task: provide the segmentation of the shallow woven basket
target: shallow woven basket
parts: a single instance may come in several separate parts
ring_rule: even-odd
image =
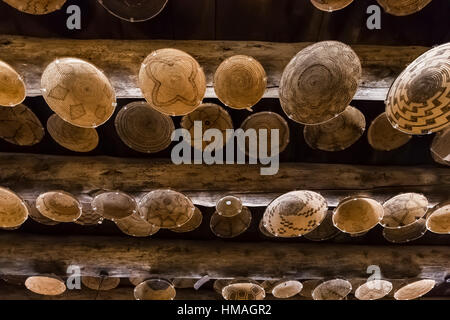
[[[310,232],[320,225],[327,213],[328,208],[326,200],[320,194],[310,191],[292,191],[277,198],[271,202],[264,213],[263,218],[263,225],[267,231],[277,237],[288,238],[301,236]]]
[[[21,103],[25,100],[26,96],[26,91],[25,84],[22,78],[11,66],[4,62],[0,60],[0,106],[13,106],[17,105]]]
[[[355,293],[355,297],[359,300],[376,300],[381,299],[388,295],[393,289],[393,285],[391,282],[384,280],[373,280],[362,283],[356,290]]]
[[[169,0],[97,0],[108,12],[117,17],[124,20],[131,22],[142,22],[153,18],[162,12]]]
[[[426,223],[426,219],[422,218],[407,226],[394,229],[384,228],[383,233],[383,237],[388,241],[394,243],[407,243],[418,239],[425,235],[427,231]]]
[[[191,232],[199,228],[203,220],[203,216],[200,210],[196,207],[195,208],[194,213],[192,217],[183,225],[182,226],[170,229],[172,231],[178,233],[184,233]]]
[[[381,113],[378,117],[374,119],[369,128],[367,136],[369,144],[376,150],[383,151],[391,151],[400,148],[411,140],[412,136],[395,129],[391,124],[387,118],[386,113]]]
[[[59,224],[60,222],[55,221],[48,218],[42,215],[36,207],[36,202],[37,201],[34,200],[30,201],[26,201],[29,212],[29,218],[41,224],[50,226],[54,226]]]
[[[72,151],[79,152],[89,152],[95,149],[98,145],[99,141],[99,137],[96,129],[92,128],[83,128],[75,126],[61,119],[57,114],[53,114],[47,121],[47,130],[52,138],[60,145],[65,148]]]
[[[29,14],[38,15],[42,15],[50,13],[61,9],[67,0],[2,0],[6,3],[18,10]]]
[[[206,80],[204,72],[196,60],[188,54],[182,51],[175,49],[160,49],[149,54],[142,63],[139,75],[139,85],[146,100],[153,108],[162,113],[172,116],[176,116],[185,115],[195,110],[201,103],[206,91]]]
[[[222,295],[225,300],[263,300],[266,296],[264,288],[258,283],[252,280],[248,279],[236,279],[238,280],[233,280],[227,285],[222,289]]]
[[[448,201],[437,205],[432,209],[431,209],[429,214],[427,214],[427,219],[426,226],[428,230],[434,233],[441,234],[450,234],[450,201]]]
[[[230,196],[225,196],[219,199],[216,204],[216,210],[217,214],[218,214],[225,217],[232,217],[237,215],[240,214],[243,208],[242,200],[239,198],[235,196],[229,195]]]
[[[88,200],[83,200],[85,201],[80,201],[80,203],[82,207],[82,212],[81,216],[74,222],[77,224],[85,226],[93,226],[97,225],[102,224],[104,219],[101,215],[94,211],[91,204],[92,200],[86,201]]]
[[[120,278],[114,277],[99,277],[83,276],[81,279],[83,285],[92,290],[101,291],[107,291],[115,289],[120,283]]]
[[[135,199],[131,196],[123,192],[119,191],[109,191],[98,194],[93,200],[91,204],[94,211],[99,214],[106,219],[110,220],[115,221],[129,217],[138,212],[137,203]]]
[[[161,229],[159,227],[152,225],[145,220],[137,212],[123,219],[114,220],[116,225],[124,234],[135,237],[147,237],[153,235]]]
[[[266,73],[263,67],[258,61],[251,57],[243,55],[237,55],[229,58],[222,62],[216,71],[214,78],[214,89],[220,101],[229,107],[236,109],[246,109],[250,108],[260,101],[264,94],[267,84],[267,78]]]
[[[437,133],[433,139],[432,143],[430,147],[430,151],[433,158],[436,162],[443,165],[450,166],[450,126],[442,131]]]
[[[43,295],[54,296],[63,294],[66,290],[66,286],[64,281],[60,278],[56,276],[52,275],[42,275],[38,276],[33,276],[26,278],[25,285],[27,289],[37,294]]]
[[[150,279],[141,283],[135,287],[134,291],[134,295],[136,300],[173,300],[176,295],[176,291],[173,285],[170,281],[162,279]]]
[[[10,143],[21,146],[32,146],[42,141],[45,134],[45,131],[40,121],[33,111],[23,104],[21,104],[11,108],[0,107],[0,138],[1,138]]]
[[[385,202],[383,205],[384,211],[384,216],[380,224],[386,228],[398,228],[408,226],[414,223],[425,215],[428,209],[428,200],[424,195],[416,193],[404,193],[393,197]]]
[[[362,71],[361,63],[356,53],[348,45],[335,41],[326,41],[313,44],[300,51],[289,63],[284,71],[280,82],[279,93],[281,105],[285,113],[294,121],[304,124],[318,124],[328,121],[344,111],[352,100],[357,90]]]
[[[386,102],[386,114],[393,127],[407,134],[422,135],[442,130],[450,124],[450,87],[448,84],[450,81],[450,43],[446,43],[429,50],[414,61],[402,72],[394,82],[389,91]]]
[[[121,108],[115,119],[115,127],[118,134],[122,141],[129,147],[139,152],[146,153],[154,153],[159,152],[169,147],[172,141],[171,136],[175,128],[173,121],[169,116],[162,114],[149,106],[147,102],[133,102]]]
[[[276,282],[273,286],[271,292],[274,297],[281,299],[287,299],[292,297],[300,293],[303,287],[302,283],[296,280],[292,280],[289,279],[285,280],[281,280]]]
[[[250,211],[247,207],[243,207],[240,213],[231,217],[228,217],[220,215],[216,211],[211,217],[210,224],[210,228],[213,233],[217,236],[221,238],[234,238],[240,235],[246,231],[250,226],[252,220],[252,216]]]
[[[19,227],[27,220],[29,212],[28,208],[25,202],[16,194],[12,191],[6,188],[0,187],[0,228],[14,228]]]
[[[111,117],[114,112],[116,105],[115,91],[108,79],[97,67],[86,61],[76,58],[62,58],[54,61],[47,66],[42,75],[41,82],[41,86],[44,99],[52,110],[65,121],[70,123],[75,126],[86,128],[94,128],[103,124]]]
[[[214,145],[220,147],[226,144],[226,129],[233,129],[233,125],[232,118],[226,110],[217,104],[209,103],[205,103],[200,105],[197,109],[183,117],[181,121],[181,127],[189,131],[191,138],[190,144],[195,148],[203,150],[212,143],[203,141],[204,132],[210,129],[216,129],[221,131],[223,139],[221,143],[214,141]],[[200,140],[195,140],[194,130],[195,130],[195,121],[200,121],[202,128]]]
[[[378,4],[381,5],[386,12],[392,15],[399,16],[404,16],[413,14],[421,10],[433,0],[377,0]]]
[[[335,279],[326,281],[318,285],[312,292],[312,296],[314,300],[342,300],[347,297],[347,296],[352,290],[352,286],[350,282],[346,280],[340,279]]]
[[[56,191],[51,191],[41,194],[36,200],[36,207],[42,215],[54,221],[61,222],[74,222],[81,216],[82,210],[81,204],[80,204],[75,196],[65,191],[55,190]]]
[[[139,201],[139,210],[143,218],[151,224],[158,227],[163,228],[170,229],[183,226],[186,223],[191,219],[195,211],[195,207],[191,200],[183,194],[169,189],[159,189],[148,193]]]
[[[316,125],[308,125],[304,127],[304,137],[306,142],[311,148],[331,152],[344,150],[348,148],[358,141],[365,131],[366,123],[363,113],[354,107],[348,106],[343,113],[325,123]]]
[[[341,201],[334,211],[333,218],[333,223],[337,228],[343,232],[355,235],[365,233],[375,227],[382,219],[384,215],[384,210],[382,205],[377,201],[373,199],[365,197],[350,197]]]
[[[271,130],[277,129],[278,131],[279,138],[277,142],[278,146],[278,154],[284,151],[288,145],[290,140],[290,130],[287,121],[281,116],[276,113],[267,111],[265,112],[259,112],[249,116],[244,121],[241,125],[241,128],[245,131],[252,129],[256,130],[257,140],[257,145],[256,149],[258,150],[260,142],[259,142],[262,136],[259,130],[267,130],[267,156],[274,156],[277,154],[271,154],[272,144],[272,135]],[[248,141],[246,139],[245,152],[248,156],[250,153]]]
[[[413,300],[419,298],[423,296],[433,289],[436,284],[435,280],[424,279],[422,280],[415,281],[404,286],[397,290],[394,294],[394,298],[397,300]]]
[[[320,10],[324,11],[329,12],[340,10],[346,7],[351,4],[354,0],[311,0],[311,2],[314,6]]]

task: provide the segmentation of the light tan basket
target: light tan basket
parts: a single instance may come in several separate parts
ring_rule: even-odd
[[[284,70],[279,87],[279,93],[281,105],[285,113],[294,121],[304,124],[318,124],[330,120],[345,110],[352,100],[357,90],[362,71],[361,63],[357,55],[349,46],[337,41],[326,41],[313,44],[300,51],[290,62]]]
[[[424,195],[416,193],[404,193],[395,196],[388,200],[383,204],[384,210],[384,216],[380,224],[386,228],[398,228],[408,226],[414,223],[425,215],[428,209],[428,199]]]
[[[324,11],[329,12],[340,10],[346,7],[351,4],[354,0],[311,0],[311,2],[314,6],[320,10]]]
[[[397,300],[412,300],[417,299],[423,296],[432,290],[436,284],[435,280],[427,279],[415,281],[404,286],[397,290],[394,294],[394,298]]]
[[[172,116],[176,116],[185,115],[195,110],[201,103],[206,91],[206,81],[204,73],[197,61],[190,55],[182,51],[175,49],[163,49],[152,52],[148,55],[142,64],[139,75],[139,85],[144,96],[150,106],[162,113]]]
[[[2,0],[16,9],[22,12],[35,15],[42,15],[50,13],[61,9],[67,0]]]
[[[0,107],[0,137],[10,143],[21,146],[31,146],[35,145],[41,141],[45,135],[45,131],[40,121],[33,111],[23,104],[21,104],[11,108]]]
[[[376,300],[381,299],[388,295],[392,291],[393,287],[392,283],[388,281],[379,279],[381,280],[371,280],[364,283],[357,288],[355,292],[355,297],[359,300]]]
[[[263,96],[267,85],[267,79],[265,71],[263,67],[258,61],[251,57],[243,55],[237,55],[229,58],[222,62],[216,71],[214,78],[214,89],[220,101],[231,108],[238,109],[248,109],[258,103]]]
[[[417,220],[413,223],[407,226],[393,229],[388,228],[384,228],[383,233],[383,237],[388,241],[394,243],[407,243],[418,239],[425,235],[427,231],[426,223],[426,219],[422,218]]]
[[[334,280],[329,280],[321,283],[313,290],[312,295],[313,300],[342,300],[346,298],[348,294],[352,292],[352,286],[350,282],[346,280],[342,279],[332,279]]]
[[[82,213],[82,209],[81,205],[75,196],[67,192],[59,190],[51,191],[41,194],[36,200],[36,207],[42,215],[54,221],[61,222],[74,222],[80,217]]]
[[[399,16],[404,16],[413,14],[421,10],[433,0],[376,0],[383,8],[386,12],[392,15]]]
[[[430,212],[427,216],[426,226],[428,230],[434,233],[441,234],[450,234],[450,201],[446,201],[446,202],[436,205]]]
[[[159,189],[148,193],[143,197],[139,203],[139,210],[143,218],[151,224],[158,227],[169,229],[182,226],[191,219],[195,211],[195,207],[190,199],[183,194],[169,189]]]
[[[60,278],[54,275],[42,275],[38,276],[33,276],[26,278],[25,285],[27,289],[37,294],[41,295],[54,296],[63,294],[66,290],[66,286],[64,281]]]
[[[340,231],[353,235],[358,235],[363,234],[375,227],[383,218],[384,214],[383,206],[377,201],[367,197],[356,196],[352,197],[349,197],[341,201],[334,211],[333,218],[333,223]]]
[[[45,100],[52,110],[65,121],[70,123],[75,126],[86,128],[95,128],[105,123],[113,115],[116,105],[116,99],[114,89],[108,79],[97,67],[86,61],[76,58],[62,58],[54,61],[47,66],[42,75],[41,81],[42,93]]]
[[[116,225],[124,234],[135,237],[147,237],[156,234],[160,229],[160,228],[149,223],[144,219],[137,212],[125,218],[119,219],[114,221]]]
[[[450,80],[450,59],[448,58],[450,50],[450,42],[436,47],[428,51],[419,57],[406,68],[398,77],[390,88],[386,102],[386,114],[390,122],[396,129],[408,134],[419,135],[423,135],[442,130],[450,124],[450,87],[448,84]]]
[[[273,286],[271,292],[274,297],[281,299],[287,299],[295,296],[300,293],[303,287],[302,283],[300,281],[289,279],[284,279],[276,282]]]
[[[26,96],[26,89],[25,84],[21,76],[11,66],[4,62],[0,60],[0,106],[11,107],[17,105],[21,103],[25,100]]]
[[[27,220],[29,212],[28,208],[25,202],[16,194],[12,191],[6,188],[0,187],[0,228],[14,228],[19,227]]]

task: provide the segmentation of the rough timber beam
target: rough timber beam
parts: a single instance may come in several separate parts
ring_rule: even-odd
[[[450,272],[450,252],[447,246],[379,246],[345,245],[308,243],[304,244],[294,243],[246,242],[140,239],[118,237],[86,236],[55,236],[26,234],[17,232],[0,232],[0,273],[10,275],[56,274],[62,276],[67,275],[68,266],[79,266],[83,275],[98,276],[102,271],[113,277],[159,276],[167,278],[198,278],[207,275],[214,279],[242,277],[250,277],[256,279],[278,279],[286,277],[301,279],[311,279],[338,276],[349,279],[367,277],[367,267],[373,265],[379,266],[384,277],[388,279],[405,279],[421,277],[432,278],[442,282]]]
[[[162,40],[88,40],[46,39],[4,35],[0,35],[0,59],[10,64],[24,76],[27,86],[28,96],[41,96],[40,80],[42,72],[47,65],[56,58],[69,56],[82,58],[93,63],[103,70],[111,80],[116,90],[117,98],[141,98],[142,94],[137,84],[137,75],[142,61],[153,50],[170,47],[180,49],[194,56],[205,70],[208,85],[206,97],[215,97],[212,81],[215,70],[224,59],[233,55],[243,54],[252,56],[262,63],[266,70],[268,77],[268,87],[265,94],[265,98],[277,98],[279,82],[284,68],[294,55],[310,43],[278,43],[247,41],[184,41]],[[352,47],[360,57],[363,67],[363,76],[355,100],[373,100],[384,101],[388,90],[394,80],[407,65],[429,48],[422,47],[405,47],[357,45]]]
[[[266,206],[277,196],[293,190],[313,190],[319,192],[327,199],[329,206],[336,206],[340,199],[357,194],[369,195],[380,201],[384,201],[388,198],[402,192],[420,192],[425,194],[432,205],[449,199],[450,181],[450,169],[434,167],[391,167],[363,166],[332,164],[282,163],[276,176],[261,176],[259,165],[175,165],[167,160],[141,159],[128,159],[105,157],[77,157],[2,153],[0,157],[0,186],[7,187],[15,191],[26,200],[33,200],[41,193],[51,190],[62,190],[73,193],[81,199],[90,199],[98,192],[104,190],[119,190],[130,193],[138,198],[145,193],[158,188],[171,188],[185,193],[192,198],[195,204],[212,207],[222,195],[232,193],[242,197],[245,206],[255,207]]]

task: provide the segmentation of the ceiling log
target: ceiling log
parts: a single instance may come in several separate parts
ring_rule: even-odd
[[[56,58],[67,57],[76,57],[87,60],[102,69],[109,78],[116,90],[117,98],[142,98],[142,94],[137,84],[137,77],[140,66],[145,57],[154,50],[164,48],[176,48],[184,51],[194,56],[199,62],[205,71],[207,79],[207,88],[206,97],[211,98],[216,97],[213,87],[213,76],[216,69],[223,60],[231,56],[241,54],[252,56],[264,66],[269,80],[264,98],[278,98],[278,88],[282,73],[285,67],[294,55],[311,43],[279,43],[248,41],[196,41],[162,40],[92,40],[48,39],[6,35],[0,35],[0,58],[10,64],[22,74],[26,82],[28,96],[41,96],[40,78],[42,73],[46,66]],[[353,48],[360,58],[363,66],[363,75],[354,100],[368,100],[385,101],[388,90],[395,79],[407,65],[429,49],[425,47],[413,46],[406,47],[392,46],[354,45]]]
[[[321,243],[286,243],[260,242],[204,241],[182,240],[136,239],[123,237],[83,236],[61,236],[37,235],[14,232],[2,232],[0,236],[0,273],[10,275],[54,274],[67,277],[68,266],[79,266],[82,275],[97,276],[105,272],[110,276],[117,277],[158,276],[166,278],[199,278],[206,275],[214,279],[245,277],[261,280],[291,277],[297,279],[320,279],[330,277],[343,277],[349,279],[368,277],[367,268],[372,265],[379,266],[383,277],[389,279],[430,278],[442,281],[450,274],[450,252],[447,246],[344,245]]]
[[[259,165],[174,165],[168,160],[118,158],[108,157],[82,157],[27,154],[15,154],[1,153],[0,158],[0,186],[7,187],[16,192],[26,200],[33,200],[41,193],[52,190],[63,190],[79,197],[89,199],[101,190],[120,190],[138,197],[149,191],[160,188],[171,188],[185,193],[192,198],[195,204],[210,207],[214,206],[219,198],[225,194],[232,193],[242,197],[244,205],[251,207],[266,206],[277,196],[293,190],[313,190],[319,192],[327,199],[329,206],[333,207],[337,205],[340,199],[357,194],[366,194],[382,202],[400,192],[420,192],[426,195],[430,202],[430,206],[442,201],[448,200],[450,187],[450,172],[447,168],[431,167],[402,167],[299,163],[281,163],[279,171],[276,176],[261,176]]]

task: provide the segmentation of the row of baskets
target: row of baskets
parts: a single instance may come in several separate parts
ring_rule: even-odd
[[[424,195],[416,193],[404,193],[393,197],[382,204],[370,197],[357,195],[343,199],[334,210],[329,209],[326,199],[318,193],[311,191],[292,191],[273,200],[266,209],[258,227],[263,235],[272,238],[294,238],[303,236],[310,240],[319,241],[331,239],[341,232],[354,236],[361,236],[379,224],[384,228],[383,234],[386,239],[394,243],[404,243],[420,238],[427,230],[439,234],[450,234],[450,203],[447,201],[430,208],[428,200]],[[130,236],[145,237],[153,235],[161,229],[167,229],[179,233],[192,232],[202,224],[203,214],[188,197],[181,193],[170,189],[159,189],[150,192],[141,197],[139,202],[132,196],[120,191],[101,192],[90,201],[81,202],[72,194],[62,191],[50,191],[39,195],[35,201],[26,202],[9,189],[0,188],[0,227],[7,230],[16,230],[30,217],[44,225],[73,222],[83,225],[98,225],[105,219],[113,221],[121,231]],[[221,238],[235,238],[249,229],[252,219],[252,213],[237,196],[228,195],[223,197],[217,202],[216,209],[210,220],[210,228],[215,235]]]

